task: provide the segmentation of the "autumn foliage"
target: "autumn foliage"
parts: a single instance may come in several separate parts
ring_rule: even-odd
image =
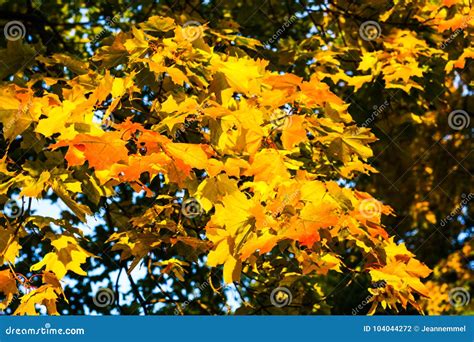
[[[359,177],[378,172],[369,160],[375,157],[372,146],[377,139],[369,126],[353,119],[348,98],[334,89],[334,84],[356,93],[372,84],[382,84],[385,91],[395,90],[409,96],[425,90],[421,80],[428,71],[427,59],[435,59],[447,76],[465,65],[473,56],[472,46],[454,57],[413,30],[391,27],[371,47],[358,37],[360,47],[331,43],[317,34],[277,49],[299,51],[293,63],[309,56],[318,62],[302,71],[265,57],[261,40],[240,34],[237,29],[202,21],[201,25],[186,25],[186,19],[161,12],[104,40],[90,58],[56,51],[38,54],[26,69],[4,70],[0,91],[0,118],[3,130],[0,170],[2,202],[16,201],[20,215],[0,214],[0,290],[4,295],[0,308],[21,316],[40,313],[37,303],[47,308],[47,314],[58,314],[58,305],[69,313],[75,313],[68,300],[79,295],[68,289],[70,279],[95,278],[96,282],[108,277],[107,273],[88,275],[89,269],[101,266],[129,274],[143,268],[153,283],[131,283],[136,305],[150,309],[156,302],[185,313],[183,302],[189,298],[176,293],[183,282],[192,289],[206,282],[209,286],[197,301],[205,314],[226,312],[211,301],[225,301],[225,287],[234,286],[242,297],[240,313],[286,313],[268,304],[271,290],[281,285],[292,289],[293,305],[310,309],[288,313],[330,313],[337,304],[338,288],[355,286],[370,294],[369,312],[411,312],[439,314],[450,310],[447,294],[435,280],[444,270],[442,265],[431,269],[382,221],[398,215],[386,197],[382,202]],[[435,5],[425,4],[413,18],[421,25],[436,25],[434,34],[441,38],[445,31],[455,30],[468,13],[461,5],[448,0],[435,6],[449,10],[434,12]],[[49,199],[65,205],[59,218],[35,213],[30,205]],[[398,115],[433,127],[437,119],[428,112],[417,116],[409,110]],[[3,54],[29,51],[33,46],[21,41],[8,41]],[[396,16],[401,4],[380,13],[380,23]],[[355,72],[348,72],[341,64],[346,57],[356,58]],[[444,303],[446,310],[437,309],[434,300]],[[352,40],[343,31],[336,33],[348,41]],[[84,226],[96,231],[95,236],[85,232]],[[463,253],[472,253],[467,243]],[[452,255],[446,262],[455,262]]]

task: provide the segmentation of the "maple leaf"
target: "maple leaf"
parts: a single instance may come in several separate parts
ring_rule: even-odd
[[[189,264],[180,260],[173,258],[171,259],[154,263],[154,265],[161,266],[163,267],[162,272],[166,273],[167,274],[173,273],[179,280],[184,282],[184,275],[186,271],[183,266],[189,266]]]
[[[331,133],[328,138],[332,140],[329,149],[337,158],[346,163],[351,161],[351,155],[354,153],[364,160],[371,157],[373,154],[372,150],[366,144],[374,141],[377,139],[370,133],[369,129],[352,127],[341,133]]]
[[[16,315],[26,315],[31,316],[38,315],[36,309],[36,305],[41,305],[45,306],[49,315],[59,315],[56,304],[57,299],[59,294],[57,288],[51,285],[47,284],[48,285],[43,285],[22,296],[21,301],[14,313]]]
[[[10,226],[9,228],[0,230],[0,263],[4,264],[8,262],[14,264],[16,259],[18,256],[21,249],[21,246],[17,238],[14,233],[16,228]]]
[[[12,273],[10,269],[0,270],[0,291],[3,295],[4,299],[0,303],[0,310],[5,310],[18,292],[16,281],[14,274]]]
[[[55,251],[47,254],[44,257],[41,261],[31,266],[31,271],[42,269],[44,266],[46,271],[53,272],[58,279],[62,279],[69,270],[80,275],[88,275],[81,267],[81,264],[85,263],[88,257],[93,257],[93,254],[88,252],[78,245],[76,239],[71,236],[63,235],[56,238],[50,235],[47,237],[52,240],[50,244],[54,247]]]
[[[306,131],[303,125],[304,121],[305,121],[303,117],[297,116],[293,116],[287,121],[289,121],[287,125],[284,125],[281,138],[283,145],[284,149],[290,149],[294,146],[302,142],[307,140]]]
[[[223,73],[227,82],[228,82],[230,86],[240,92],[247,93],[260,93],[260,80],[258,80],[264,76],[265,68],[268,64],[268,61],[260,60],[255,61],[249,58],[241,58],[229,57],[225,60],[215,57],[211,62],[214,68]],[[242,72],[243,69],[247,72]]]
[[[108,168],[109,165],[128,159],[128,151],[123,140],[121,140],[121,132],[107,132],[100,136],[92,136],[88,134],[78,134],[72,140],[59,142],[50,146],[51,149],[54,149],[65,146],[69,147],[65,157],[70,166],[81,165],[88,161],[89,165],[97,170],[102,170]]]

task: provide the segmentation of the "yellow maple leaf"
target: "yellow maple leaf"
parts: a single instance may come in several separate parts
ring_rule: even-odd
[[[288,123],[283,125],[282,131],[281,140],[285,149],[290,149],[302,142],[307,140],[307,135],[306,131],[304,127],[305,117],[295,115],[288,118]]]
[[[44,267],[46,271],[49,271],[54,273],[58,279],[62,279],[69,270],[77,274],[86,276],[87,274],[80,266],[85,263],[88,257],[93,257],[94,255],[88,252],[78,245],[77,241],[73,236],[62,235],[57,238],[51,235],[46,235],[52,240],[51,243],[55,250],[55,251],[49,253],[39,262],[31,266],[32,271],[38,270]]]
[[[43,171],[40,175],[38,179],[32,179],[27,182],[20,193],[21,196],[33,197],[35,198],[40,196],[41,194],[45,189],[47,181],[50,179],[50,173],[47,171]]]
[[[59,315],[56,304],[58,297],[61,293],[61,290],[54,286],[50,284],[45,284],[34,290],[22,296],[21,301],[19,305],[13,315],[26,315],[31,316],[38,315],[36,309],[36,305],[41,305],[45,306],[49,315]]]

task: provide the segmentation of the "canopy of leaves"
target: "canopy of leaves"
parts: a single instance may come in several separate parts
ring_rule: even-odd
[[[357,313],[470,313],[473,305],[453,303],[452,289],[468,293],[472,287],[472,172],[472,73],[474,12],[469,1],[288,1],[97,1],[0,1],[0,20],[4,28],[0,52],[0,181],[0,201],[4,207],[0,217],[0,310],[16,315],[101,313],[108,314],[350,314],[367,297],[371,303]],[[99,305],[96,287],[109,287],[113,298],[109,305]],[[63,208],[58,215],[38,212],[38,202]],[[124,292],[119,285],[123,276],[131,286]],[[285,298],[276,298],[276,289],[288,290]]]

